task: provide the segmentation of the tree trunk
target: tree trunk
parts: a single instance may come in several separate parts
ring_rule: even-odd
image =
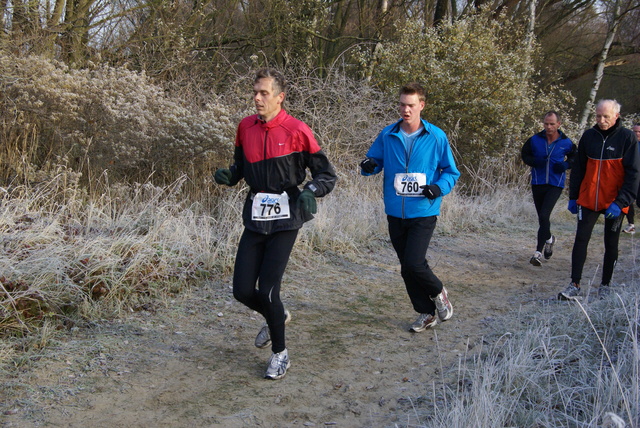
[[[534,33],[535,28],[536,18],[536,0],[529,0],[529,19],[526,38],[527,44],[529,51],[532,49],[535,36],[535,31]]]
[[[47,17],[46,22],[46,29],[49,33],[46,37],[44,43],[44,54],[50,57],[55,57],[55,43],[60,33],[62,21],[62,15],[64,8],[65,0],[55,0],[54,8],[50,16]]]
[[[450,16],[450,0],[436,0],[434,15],[433,24],[434,27],[446,22],[446,21]]]
[[[382,47],[381,42],[377,42],[373,50],[371,62],[367,71],[366,76],[366,80],[367,82],[371,81],[372,76],[376,66],[379,52]],[[382,28],[382,23],[388,10],[388,0],[382,0],[380,4],[378,23],[378,28]],[[379,33],[375,36],[379,37]]]
[[[7,28],[7,23],[5,18],[6,16],[7,10],[9,6],[9,0],[1,0],[0,3],[0,37],[4,35]]]
[[[91,8],[95,0],[67,0],[64,17],[64,34],[63,51],[65,59],[68,63],[75,67],[80,67],[84,65],[88,55],[89,28],[91,19]]]
[[[423,19],[425,28],[427,28],[433,26],[433,22],[434,12],[435,5],[434,4],[436,0],[424,0],[423,11]]]
[[[620,14],[621,9],[620,0],[615,0],[610,24],[607,33],[604,45],[596,68],[594,81],[587,101],[581,116],[579,125],[582,130],[586,129],[588,120],[591,114],[592,108],[594,104],[596,96],[604,74],[604,70],[609,50],[612,44],[620,23],[622,17]]]

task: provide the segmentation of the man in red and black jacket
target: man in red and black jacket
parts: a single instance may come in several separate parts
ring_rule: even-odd
[[[332,166],[315,139],[311,130],[305,123],[289,115],[282,107],[285,98],[286,82],[282,74],[272,69],[263,69],[258,71],[254,80],[253,97],[257,114],[244,118],[238,126],[235,143],[234,163],[227,169],[218,169],[214,176],[216,183],[232,186],[244,179],[250,189],[247,195],[242,213],[244,229],[237,251],[233,280],[233,292],[236,299],[251,309],[263,315],[266,321],[256,337],[255,346],[263,348],[271,345],[272,353],[265,375],[267,379],[281,379],[291,364],[285,344],[285,325],[291,318],[290,312],[284,309],[280,296],[281,281],[299,230],[305,222],[311,220],[316,212],[316,197],[323,197],[333,189],[337,178]],[[305,184],[302,191],[298,187],[305,181],[307,167],[311,173],[312,179]]]
[[[640,180],[640,157],[635,136],[632,131],[623,127],[620,122],[620,105],[614,100],[600,100],[596,108],[596,125],[584,132],[579,142],[577,155],[570,178],[568,211],[578,215],[577,229],[572,254],[572,262],[571,283],[564,291],[559,293],[558,298],[564,300],[575,298],[580,292],[580,282],[592,231],[600,214],[605,214],[604,244],[605,248],[601,284],[597,293],[601,297],[607,296],[618,254],[618,244],[623,214],[627,212],[629,206],[635,202]]]

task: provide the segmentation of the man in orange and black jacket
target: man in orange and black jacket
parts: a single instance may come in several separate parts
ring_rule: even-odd
[[[629,206],[635,202],[640,180],[640,157],[635,136],[632,131],[623,127],[620,122],[620,105],[614,100],[600,100],[596,108],[596,125],[583,133],[578,146],[578,154],[573,166],[570,181],[568,210],[579,217],[572,254],[571,284],[557,296],[562,300],[572,299],[579,295],[582,272],[592,231],[600,214],[605,214],[604,244],[605,248],[601,284],[598,290],[598,296],[602,298],[608,294],[610,284],[618,254],[618,244],[623,214],[627,212]]]

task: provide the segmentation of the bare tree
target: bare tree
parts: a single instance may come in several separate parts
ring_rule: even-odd
[[[585,129],[601,82],[603,77],[609,50],[612,44],[619,26],[622,17],[621,10],[621,0],[615,0],[611,6],[611,15],[609,20],[609,24],[604,43],[595,72],[595,76],[589,95],[589,97],[582,112],[579,123],[580,129]]]
[[[113,1],[105,0],[13,0],[0,0],[1,28],[1,36],[5,41],[4,46],[13,52],[26,55],[35,54],[57,59],[79,67],[83,67],[95,51],[96,45],[91,39],[101,32],[101,27],[116,16],[121,16]]]

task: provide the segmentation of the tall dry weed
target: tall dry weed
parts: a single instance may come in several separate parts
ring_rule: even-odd
[[[236,246],[243,228],[241,214],[247,187],[241,185],[232,188],[215,186],[191,196],[188,192],[192,189],[190,180],[185,176],[167,186],[155,186],[151,182],[130,184],[112,183],[107,172],[93,179],[89,188],[80,186],[80,175],[59,165],[52,178],[35,185],[9,186],[1,195],[0,227],[3,233],[0,268],[3,273],[0,300],[4,330],[13,334],[29,334],[41,327],[45,319],[57,321],[63,326],[136,308],[155,298],[175,293],[207,276],[230,273],[234,262]],[[304,226],[293,254],[293,263],[327,251],[357,255],[388,240],[382,195],[382,176],[362,177],[356,162],[337,162],[339,181],[334,192],[319,201],[319,211],[315,219]],[[520,212],[522,201],[513,189],[490,187],[486,194],[468,197],[457,191],[445,197],[439,227],[440,232],[449,233],[476,228],[495,222],[496,207],[505,212]]]
[[[423,404],[415,411],[420,414],[421,426],[481,427],[532,426],[549,428],[563,426],[582,427],[603,426],[604,422],[615,416],[633,427],[640,425],[640,405],[639,392],[640,355],[638,341],[640,334],[640,302],[636,284],[625,288],[613,298],[584,304],[564,304],[560,311],[554,303],[530,312],[520,312],[518,317],[499,319],[500,330],[484,340],[494,344],[484,348],[475,355],[462,360],[455,373],[457,389],[444,384],[419,399]]]
[[[160,297],[180,292],[188,285],[219,272],[227,270],[230,263],[229,237],[238,233],[238,228],[219,221],[195,205],[187,205],[179,196],[186,177],[164,188],[148,184],[106,187],[93,198],[59,176],[54,180],[32,188],[22,186],[11,189],[2,195],[0,222],[2,234],[0,307],[2,311],[1,323],[5,334],[21,335],[32,334],[45,326],[45,321],[55,321],[60,328],[119,313],[121,309],[133,310]]]

